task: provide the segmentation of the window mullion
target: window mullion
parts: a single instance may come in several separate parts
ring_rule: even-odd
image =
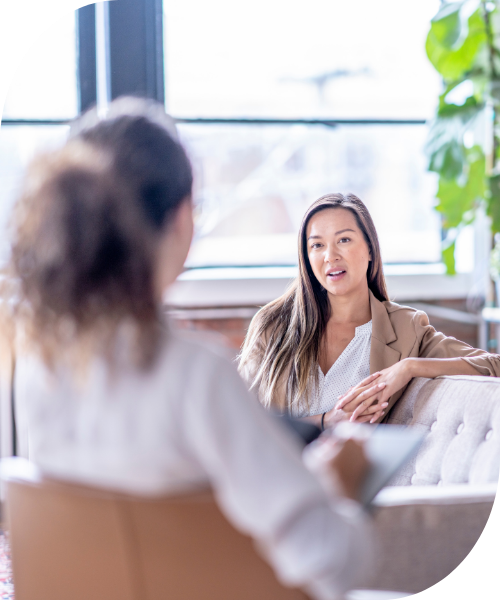
[[[77,73],[78,95],[78,113],[83,112],[92,106],[96,104],[97,97],[96,76],[96,42],[95,19],[95,8],[92,3],[76,11],[77,25]]]

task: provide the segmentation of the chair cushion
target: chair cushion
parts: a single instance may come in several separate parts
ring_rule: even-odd
[[[500,378],[474,376],[454,376],[431,379],[415,378],[387,417],[387,423],[416,427],[428,435],[415,458],[393,478],[390,485],[442,485],[463,483],[480,484],[498,481],[500,466]]]

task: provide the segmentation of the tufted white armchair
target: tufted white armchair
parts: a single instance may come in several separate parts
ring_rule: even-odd
[[[415,427],[426,433],[425,441],[416,456],[375,499],[375,524],[379,534],[380,549],[374,574],[366,584],[374,589],[396,589],[415,593],[430,587],[451,573],[467,555],[476,543],[487,521],[494,501],[500,468],[500,378],[460,376],[431,379],[418,378],[412,381],[405,393],[387,417],[387,423]]]

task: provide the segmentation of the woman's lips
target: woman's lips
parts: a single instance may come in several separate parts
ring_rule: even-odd
[[[327,278],[331,281],[338,281],[344,277],[347,271],[343,270],[336,270],[338,271],[329,272],[331,273],[327,274]]]

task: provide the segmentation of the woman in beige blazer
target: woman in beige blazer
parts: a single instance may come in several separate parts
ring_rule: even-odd
[[[341,420],[379,423],[400,397],[413,377],[436,377],[442,375],[500,375],[500,356],[475,349],[460,341],[436,331],[430,324],[426,313],[389,301],[382,266],[378,237],[370,214],[360,199],[353,195],[330,194],[319,199],[306,212],[299,233],[299,275],[287,292],[281,297],[262,308],[252,321],[240,357],[240,373],[258,393],[261,402],[267,407],[309,420],[323,429]]]

